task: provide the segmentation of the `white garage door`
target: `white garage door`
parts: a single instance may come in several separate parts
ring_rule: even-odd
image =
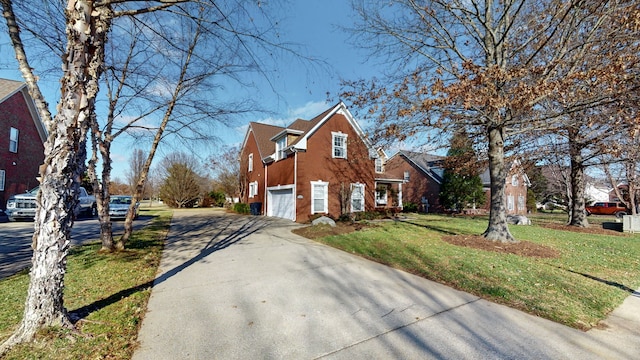
[[[278,190],[268,190],[268,210],[267,215],[270,216],[283,218],[293,220],[295,220],[295,213],[294,200],[293,189],[280,189]]]

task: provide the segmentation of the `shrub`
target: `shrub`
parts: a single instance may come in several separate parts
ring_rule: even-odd
[[[237,213],[244,214],[249,214],[250,212],[250,208],[248,204],[244,203],[235,203],[233,206],[233,211]]]
[[[403,203],[403,212],[418,212],[418,204],[410,202],[406,202],[408,203]]]

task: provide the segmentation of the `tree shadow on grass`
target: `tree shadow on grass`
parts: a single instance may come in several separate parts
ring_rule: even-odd
[[[559,269],[567,271],[574,274],[580,275],[587,278],[591,279],[604,284],[615,287],[631,294],[636,297],[640,297],[640,292],[639,292],[620,283],[604,279],[588,274],[575,271],[569,269],[565,269],[561,267],[558,267]]]
[[[162,283],[178,273],[208,256],[213,253],[227,248],[239,242],[252,234],[263,229],[268,226],[270,222],[264,218],[252,217],[242,223],[240,227],[230,231],[231,226],[239,222],[244,218],[237,217],[221,216],[214,218],[214,221],[221,221],[223,222],[216,226],[217,230],[206,244],[197,255],[163,273],[158,277],[152,280],[127,289],[122,290],[107,297],[69,312],[70,317],[74,323],[85,318],[90,314],[111,305],[140,291],[144,291]],[[210,225],[210,216],[207,221],[195,225],[189,228],[189,229],[198,231]],[[169,234],[169,237],[179,237],[189,232],[184,230],[182,231],[178,230],[176,234]],[[182,229],[187,229],[188,225]]]
[[[456,232],[454,232],[445,228],[426,224],[413,222],[408,220],[402,220],[403,223],[405,223],[430,230],[444,234],[449,235],[460,235],[460,233]]]

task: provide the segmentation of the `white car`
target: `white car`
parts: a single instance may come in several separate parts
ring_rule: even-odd
[[[109,214],[112,219],[116,218],[120,218],[124,219],[126,216],[130,205],[132,201],[132,196],[116,195],[110,197],[109,208]],[[139,215],[139,203],[136,203],[134,210],[134,219],[137,219]]]

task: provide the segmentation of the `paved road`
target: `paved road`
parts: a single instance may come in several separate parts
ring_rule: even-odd
[[[640,353],[640,336],[637,325],[640,320],[640,293],[629,297],[623,311],[616,310],[615,316],[623,320],[612,321],[608,329],[583,332],[503,306],[486,301],[474,296],[313,242],[289,233],[297,225],[285,220],[184,211],[175,213],[160,269],[139,335],[140,346],[133,356],[133,360],[158,359],[497,359],[636,359]]]
[[[5,222],[0,224],[0,279],[14,274],[30,266],[32,253],[31,244],[34,226],[33,222]],[[87,242],[99,240],[100,231],[98,219],[80,219],[75,222],[72,230],[71,241],[72,246]],[[141,216],[134,223],[134,229],[148,224],[152,217],[150,216]],[[113,221],[113,232],[115,236],[123,233],[123,221]]]

